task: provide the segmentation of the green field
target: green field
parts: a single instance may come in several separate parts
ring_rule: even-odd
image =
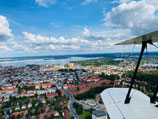
[[[87,115],[88,116],[92,116],[92,115],[89,111],[83,110],[83,112],[80,116],[81,119],[85,119]]]

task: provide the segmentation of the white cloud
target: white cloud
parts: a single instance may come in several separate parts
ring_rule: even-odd
[[[0,49],[2,49],[6,51],[11,51],[12,49],[5,45],[4,46],[0,46]]]
[[[83,5],[86,5],[91,3],[95,3],[99,0],[85,0],[83,3]]]
[[[35,0],[35,2],[39,5],[44,7],[48,7],[50,3],[51,4],[55,4],[56,2],[56,0]]]
[[[37,46],[33,49],[36,50],[42,49],[41,48],[41,46]]]
[[[80,49],[80,46],[78,45],[79,46],[75,45],[59,45],[61,46],[56,46],[56,49],[59,50],[76,50]]]
[[[111,3],[127,3],[132,1],[134,0],[116,0]]]
[[[89,36],[89,29],[85,27],[83,33],[85,36]]]
[[[54,50],[55,49],[56,49],[54,45],[52,43],[51,45],[50,43],[49,48]]]
[[[92,34],[88,28],[86,26],[83,30],[83,34],[81,36],[71,37],[67,37],[61,36],[58,38],[57,38],[53,36],[47,37],[49,36],[43,36],[38,34],[38,35],[26,32],[23,32],[24,38],[26,43],[28,43],[30,47],[36,51],[44,51],[48,52],[52,50],[58,52],[66,52],[72,53],[77,51],[80,52],[88,52],[92,50],[93,52],[97,51],[101,52],[106,51],[115,46],[112,45],[119,42],[117,41],[120,40],[125,40],[123,39],[130,37],[126,35],[129,34],[129,30],[110,30],[102,32],[95,33]]]
[[[47,37],[39,35],[31,34],[33,33],[23,32],[24,38],[25,40],[26,38],[26,42],[30,44],[40,44],[38,45],[43,44],[50,44],[58,41],[56,39],[55,37]]]
[[[52,37],[48,37],[39,35],[31,34],[33,33],[23,32],[24,38],[26,43],[37,45],[41,45],[54,44],[71,44],[84,43],[88,43],[88,40],[84,39],[83,39],[79,37],[66,38],[62,36],[61,36],[58,38]]]
[[[6,41],[11,39],[12,37],[13,39],[13,36],[11,32],[11,29],[9,27],[9,22],[8,22],[6,17],[0,15],[0,41]]]
[[[14,49],[15,50],[20,51],[24,52],[22,51],[29,52],[32,50],[28,50],[30,49],[25,46],[21,45],[20,45],[15,42],[11,42],[12,46]]]
[[[125,29],[130,29],[131,32],[135,35],[139,35],[156,30],[158,29],[158,17],[156,13],[158,10],[158,1],[156,0],[150,0],[150,3],[149,0],[142,0],[140,1],[134,1],[127,3],[123,3],[121,4],[116,7],[112,8],[112,10],[106,14],[105,18],[104,19],[105,23],[104,23],[106,26],[121,27]]]

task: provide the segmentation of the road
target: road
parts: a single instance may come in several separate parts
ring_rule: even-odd
[[[75,119],[80,119],[80,118],[77,114],[74,109],[73,104],[75,100],[68,90],[66,90],[62,88],[61,90],[65,93],[65,96],[66,94],[69,98],[70,99],[69,102],[68,108],[71,113],[71,114],[74,118]],[[62,87],[62,84],[61,83],[57,83],[55,84],[59,87]]]

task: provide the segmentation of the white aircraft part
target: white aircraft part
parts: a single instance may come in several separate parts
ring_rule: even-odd
[[[158,107],[154,106],[158,104],[158,103],[154,104],[151,104],[150,102],[150,98],[143,93],[137,90],[133,89],[132,88],[131,95],[132,96],[129,104],[124,104],[125,98],[128,91],[128,88],[107,88],[109,89],[105,89],[101,94],[101,96],[103,100],[105,106],[110,117],[110,119],[158,119]]]

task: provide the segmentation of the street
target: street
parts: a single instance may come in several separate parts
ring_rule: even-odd
[[[80,118],[77,114],[74,109],[73,104],[75,100],[68,90],[66,90],[62,88],[61,89],[65,94],[66,95],[69,97],[69,103],[68,108],[71,113],[71,114],[74,118],[75,119],[80,119]],[[62,84],[57,83],[56,85],[60,87],[62,87]]]

